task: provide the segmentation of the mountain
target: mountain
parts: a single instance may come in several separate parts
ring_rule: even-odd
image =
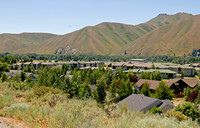
[[[1,34],[0,37],[0,52],[2,53],[6,52],[15,53],[28,53],[35,52],[35,48],[39,45],[40,45],[46,41],[44,40],[47,40],[57,35],[45,33],[23,33],[21,34]]]
[[[163,54],[169,54],[171,49],[173,54],[173,43],[169,44],[165,46],[167,39],[170,43],[172,40],[175,42],[179,40],[180,36],[186,38],[185,35],[187,35],[187,39],[190,40],[190,36],[193,36],[194,33],[181,35],[180,34],[183,30],[181,29],[187,29],[184,31],[190,31],[193,21],[194,17],[198,17],[190,14],[184,13],[178,13],[174,15],[161,14],[149,21],[145,23],[137,25],[130,25],[118,23],[112,23],[106,22],[99,24],[95,26],[89,26],[77,31],[68,34],[62,35],[57,35],[45,33],[33,33],[11,34],[0,34],[0,52],[23,53],[33,53],[54,54],[79,53],[98,54],[121,55],[124,53],[125,49],[129,55],[154,55],[154,53],[159,54],[158,49],[162,51],[163,49]],[[182,53],[180,46],[180,51],[176,51],[178,55]],[[180,27],[174,28],[180,23]],[[188,49],[189,48],[185,48],[184,52]],[[188,45],[185,42],[185,47]],[[167,50],[167,47],[172,48]],[[166,36],[170,34],[172,36]],[[190,22],[190,24],[186,22]],[[165,41],[165,43],[162,42]]]
[[[123,54],[123,50],[127,52],[127,54],[140,56],[157,55],[169,55],[174,56],[172,55],[181,56],[187,55],[193,51],[193,49],[200,49],[200,15],[198,15],[194,16],[188,17],[182,20],[177,21],[173,23],[162,26],[150,32],[137,40],[114,52],[113,51],[113,55]]]

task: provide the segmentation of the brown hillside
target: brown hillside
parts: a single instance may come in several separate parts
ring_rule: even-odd
[[[197,16],[190,17],[183,20],[178,21],[158,28],[147,34],[141,38],[133,42],[119,50],[116,51],[112,54],[123,54],[123,50],[124,52],[126,50],[128,54],[141,56],[162,55],[171,55],[182,56],[191,52],[193,48],[199,49],[200,47],[200,19],[200,15],[195,15]]]
[[[140,46],[140,45],[136,45],[139,40],[143,40],[148,37],[150,38],[148,33],[156,32],[159,27],[168,29],[169,28],[164,26],[170,26],[178,21],[189,19],[193,17],[192,15],[184,13],[180,13],[173,15],[161,14],[149,21],[145,23],[137,25],[129,25],[117,23],[110,23],[106,22],[93,26],[86,27],[80,30],[67,34],[63,35],[43,34],[36,34],[38,33],[33,34],[29,33],[19,34],[4,34],[0,35],[0,46],[1,44],[0,52],[23,53],[40,53],[51,54],[55,53],[57,54],[76,53],[80,53],[103,54],[110,54],[117,50],[114,54],[119,54],[123,53],[125,49],[130,50],[126,47]],[[144,53],[136,52],[130,52],[130,54],[145,55]],[[145,43],[141,45],[144,49],[149,49],[150,47],[145,45]],[[161,35],[166,31],[162,29],[162,31],[159,31]],[[121,51],[118,50],[124,47]],[[186,23],[182,25],[187,25]]]
[[[46,33],[23,33],[21,34],[1,34],[0,37],[0,51],[1,53],[5,52],[16,53],[27,53],[34,52],[34,50],[37,46],[42,44],[44,41],[53,37],[57,35],[55,35]]]

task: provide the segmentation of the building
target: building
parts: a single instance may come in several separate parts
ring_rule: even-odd
[[[6,74],[7,76],[12,78],[17,76],[18,74],[19,76],[22,71],[23,70],[10,70],[10,72],[6,72]],[[32,74],[34,73],[29,73],[25,72],[26,76],[27,77],[31,77],[32,81],[35,81],[37,76],[38,75]]]
[[[160,72],[161,74],[162,79],[176,78],[176,75],[177,73],[173,71],[165,69],[146,69],[148,70],[140,69],[131,69],[133,70],[128,70],[123,72],[132,72],[137,75],[142,73],[143,72],[152,72],[150,73],[155,72]]]
[[[142,87],[145,82],[147,82],[149,84],[149,88],[152,93],[154,93],[156,88],[160,86],[159,85],[160,81],[155,80],[151,80],[141,79],[134,84],[141,90]]]
[[[188,77],[192,77],[195,76],[195,69],[194,68],[187,65],[181,65],[170,63],[155,63],[155,67],[158,69],[166,69],[176,72],[177,74],[181,74],[181,70],[182,71],[184,72],[184,76]]]
[[[190,87],[191,88],[195,88],[198,83],[200,86],[200,81],[197,79],[171,79],[165,83],[171,88],[172,89],[173,89],[175,94],[183,93],[185,88]]]
[[[131,59],[127,61],[132,62],[144,62],[142,63],[152,62],[150,60],[144,59]]]
[[[152,63],[148,63],[134,62],[114,62],[116,63],[112,63],[112,68],[115,69],[121,69],[125,70],[134,69],[150,69],[152,65]]]
[[[34,70],[38,70],[41,67],[46,67],[46,66],[50,68],[53,67],[64,64],[68,64],[69,66],[69,70],[73,69],[71,68],[75,68],[77,67],[79,69],[85,67],[99,67],[100,65],[104,65],[104,62],[97,61],[83,62],[78,62],[74,61],[70,62],[57,62],[59,63],[51,62],[42,62],[36,61],[32,62],[18,63],[12,65],[14,70],[16,66],[18,68],[16,69],[23,70],[25,67],[32,66],[36,69]]]
[[[137,94],[133,94],[129,96],[124,99],[118,103],[117,102],[117,106],[119,106],[124,103],[126,103],[131,111],[135,110],[136,111],[148,112],[150,110],[154,107],[156,107],[161,108],[165,113],[168,110],[173,109],[175,107],[171,101],[169,100],[161,100],[154,98],[148,97],[143,95]]]

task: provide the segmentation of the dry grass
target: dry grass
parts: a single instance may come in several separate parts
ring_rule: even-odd
[[[115,105],[108,105],[104,107],[100,106],[93,100],[89,100],[85,101],[77,99],[68,99],[66,95],[62,93],[52,94],[54,93],[49,92],[39,97],[35,98],[33,89],[22,93],[25,97],[31,94],[34,96],[29,97],[29,101],[21,100],[14,98],[13,102],[9,105],[4,105],[2,109],[0,109],[1,115],[5,117],[10,118],[24,122],[27,126],[35,128],[41,127],[46,128],[58,128],[63,127],[61,128],[81,127],[85,128],[94,127],[98,127],[113,128],[117,127],[128,128],[126,127],[141,128],[145,127],[152,128],[175,128],[173,127],[180,128],[191,128],[191,127],[195,128],[199,127],[197,122],[191,121],[190,119],[182,121],[178,121],[178,120],[172,117],[168,118],[163,115],[153,115],[149,113],[145,114],[141,112],[130,112],[125,104],[117,108]],[[14,91],[6,87],[9,84],[0,84],[0,89],[4,90],[0,94],[5,96],[3,92],[9,92],[14,97],[18,96],[20,91]]]

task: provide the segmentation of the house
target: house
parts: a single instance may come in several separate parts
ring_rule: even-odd
[[[24,65],[23,64],[23,63],[16,63],[12,65],[14,67],[10,69],[13,69],[23,70]]]
[[[131,59],[127,61],[132,62],[144,62],[142,63],[152,62],[150,60],[144,59]]]
[[[145,69],[147,70],[141,69],[131,69],[133,70],[128,70],[123,72],[133,72],[134,74],[138,74],[137,75],[142,73],[143,72],[160,72],[161,74],[162,79],[176,78],[176,75],[177,73],[173,71],[165,69]]]
[[[154,93],[156,88],[160,86],[159,85],[160,81],[155,80],[151,80],[141,79],[139,81],[134,84],[141,90],[142,87],[145,82],[147,82],[149,85],[150,90],[153,94]]]
[[[128,104],[129,110],[134,111],[132,110],[146,112],[150,110],[154,107],[157,106],[155,107],[161,108],[165,113],[168,110],[173,109],[175,107],[171,101],[169,100],[161,100],[154,98],[149,97],[139,94],[132,94],[121,101],[117,103],[117,106],[119,106],[124,103]]]
[[[176,72],[177,74],[181,74],[181,70],[182,72],[183,70],[184,76],[188,77],[192,77],[195,76],[195,72],[194,68],[187,65],[181,65],[170,63],[156,63],[154,64],[156,68],[161,69],[166,69]]]
[[[23,70],[10,70],[10,72],[6,72],[6,74],[7,76],[12,78],[17,76],[18,74],[19,76],[22,71]],[[32,81],[35,81],[37,76],[38,75],[32,74],[34,73],[29,73],[25,72],[26,76],[27,77],[31,77]]]
[[[198,83],[200,86],[200,81],[197,79],[182,79],[178,78],[180,79],[171,79],[165,83],[172,89],[173,89],[175,94],[178,94],[184,91],[184,88],[190,87],[191,88],[195,88]]]

